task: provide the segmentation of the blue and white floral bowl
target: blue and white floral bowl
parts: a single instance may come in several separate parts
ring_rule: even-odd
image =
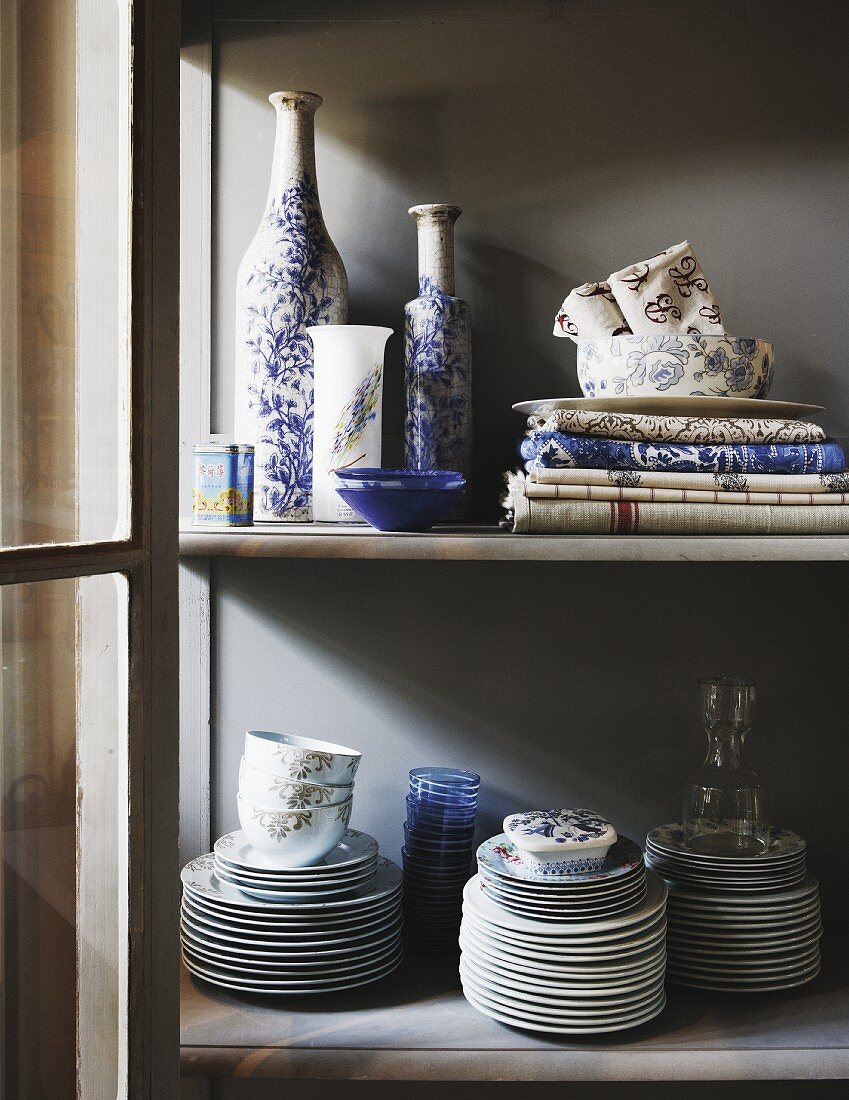
[[[582,873],[601,869],[609,848],[617,841],[617,832],[611,823],[593,811],[581,809],[532,810],[511,815],[504,819],[503,826],[507,838],[512,841],[518,850],[524,866],[533,873],[557,875]]]
[[[770,342],[752,338],[741,338],[726,334],[712,335],[670,333],[645,335],[627,335],[579,342],[577,362],[578,381],[586,397],[635,397],[658,394],[674,396],[722,396],[744,398],[764,398],[770,389],[774,370],[774,349]]]

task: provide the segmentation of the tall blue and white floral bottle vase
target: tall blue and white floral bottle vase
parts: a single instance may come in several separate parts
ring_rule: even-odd
[[[451,469],[463,472],[469,486],[463,503],[449,518],[462,518],[471,511],[472,427],[471,320],[469,304],[454,295],[454,224],[461,211],[460,207],[442,204],[412,206],[409,212],[418,226],[419,296],[405,306],[406,459],[408,467],[420,469]]]
[[[313,396],[313,347],[305,331],[308,325],[341,324],[347,320],[347,278],[344,266],[324,224],[317,191],[314,143],[314,114],[323,99],[311,92],[277,92],[268,97],[277,112],[274,157],[266,206],[261,222],[240,266],[237,281],[235,360],[235,436],[238,442],[255,445],[255,519],[262,521],[306,521],[312,518]]]
[[[356,325],[323,325],[307,329],[315,349],[314,519],[318,521],[353,523],[362,522],[336,491],[336,479],[332,470],[356,467],[381,467],[382,398],[385,344],[393,329],[376,326]]]

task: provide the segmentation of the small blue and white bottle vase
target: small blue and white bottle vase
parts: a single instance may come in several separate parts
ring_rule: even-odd
[[[312,517],[313,416],[313,346],[305,331],[308,326],[345,323],[347,316],[347,278],[344,266],[324,224],[317,190],[314,143],[314,115],[323,99],[310,91],[274,92],[269,98],[277,113],[274,155],[266,206],[260,224],[238,270],[236,293],[235,358],[235,436],[255,446],[255,519],[261,521],[309,521]]]
[[[472,474],[472,408],[471,321],[469,304],[454,295],[454,223],[462,212],[459,207],[445,204],[426,204],[412,207],[409,212],[416,222],[418,234],[419,296],[405,305],[406,462],[409,469],[448,469],[462,472],[470,486]],[[458,518],[470,508],[471,494],[467,492],[465,502],[453,515]]]

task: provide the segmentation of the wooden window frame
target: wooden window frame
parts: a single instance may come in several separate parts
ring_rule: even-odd
[[[130,426],[132,497],[128,540],[0,548],[0,584],[7,585],[111,573],[127,575],[129,588],[128,781],[129,821],[128,883],[127,1096],[163,1099],[179,1092],[178,823],[178,515],[179,151],[179,0],[133,0],[130,30],[132,56],[131,147],[132,160],[130,345],[131,349]]]

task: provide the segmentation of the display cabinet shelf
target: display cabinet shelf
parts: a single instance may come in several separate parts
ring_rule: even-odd
[[[442,527],[425,534],[385,534],[368,527],[313,524],[260,524],[245,528],[224,528],[217,530],[194,527],[188,521],[181,526],[180,549],[183,556],[216,557],[220,556],[301,558],[435,560],[662,561],[832,561],[849,559],[849,538],[841,536],[812,537],[808,536],[580,536],[514,535],[495,526]]]
[[[505,1027],[479,1014],[461,996],[455,961],[408,959],[394,976],[372,987],[314,999],[235,997],[183,974],[181,1071],[184,1077],[412,1080],[522,1081],[613,1080],[783,1080],[843,1078],[849,1075],[849,961],[845,943],[824,944],[823,973],[810,984],[797,990],[751,996],[714,994],[670,988],[667,1007],[658,1019],[633,1031],[584,1039],[555,1039]]]

